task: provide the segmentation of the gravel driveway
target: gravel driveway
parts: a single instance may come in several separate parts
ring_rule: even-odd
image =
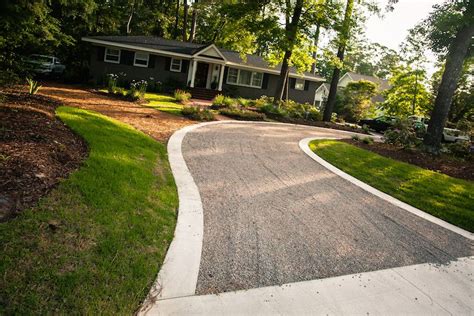
[[[204,212],[204,236],[200,270],[196,294],[215,293],[351,274],[422,263],[442,264],[456,258],[474,255],[472,242],[463,237],[405,211],[376,197],[330,172],[302,152],[297,143],[303,138],[314,136],[350,136],[336,131],[315,128],[286,125],[229,123],[205,126],[187,134],[183,142],[183,155],[201,194]]]

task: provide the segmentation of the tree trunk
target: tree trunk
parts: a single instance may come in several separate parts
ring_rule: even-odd
[[[177,39],[179,33],[178,29],[179,25],[179,16],[180,0],[176,0],[176,6],[175,17],[175,21],[173,33],[174,39]]]
[[[289,61],[292,55],[293,49],[295,44],[298,27],[300,22],[300,18],[302,13],[303,4],[304,0],[296,0],[296,1],[291,21],[286,26],[286,39],[287,43],[283,60],[277,85],[274,96],[274,103],[276,104],[282,100],[284,92],[286,79],[289,74]],[[287,17],[285,21],[290,21]],[[288,0],[287,6],[289,2]]]
[[[187,27],[188,9],[188,5],[187,0],[184,0],[184,4],[183,24],[182,35],[183,41],[187,41]]]
[[[192,18],[190,35],[189,38],[189,42],[193,42],[194,40],[196,30],[197,18],[197,13],[196,2],[197,2],[196,0],[193,6]]]
[[[314,37],[314,47],[315,45],[314,51],[312,55],[313,59],[313,63],[311,68],[311,72],[312,74],[316,74],[316,68],[317,60],[316,62],[317,55],[317,51],[319,39],[320,33],[320,24],[316,24],[316,29]]]
[[[341,69],[337,67],[335,67],[333,71],[328,98],[325,107],[323,115],[323,120],[330,123],[332,114],[336,99],[337,90],[338,82],[339,82]],[[340,47],[339,47],[338,51],[337,56],[341,61],[344,59],[344,48]]]
[[[474,24],[467,24],[457,32],[456,37],[451,45],[446,61],[445,68],[435,101],[434,107],[428,127],[427,132],[424,138],[424,144],[429,151],[435,153],[439,152],[444,128],[451,103],[462,69],[463,64],[473,36],[474,36]]]
[[[340,35],[340,41],[337,54],[338,59],[343,63],[345,49],[349,36],[352,13],[354,4],[354,0],[347,0],[347,2],[343,24]],[[334,70],[327,102],[324,111],[323,120],[329,122],[331,118],[335,103],[336,99],[337,87],[339,81],[340,73],[341,69],[335,67]]]
[[[415,72],[415,84],[413,97],[412,104],[412,115],[415,115],[416,105],[418,91],[418,69],[416,69]]]
[[[135,2],[136,1],[132,2],[131,10],[128,21],[126,27],[126,32],[128,36],[131,32],[131,30],[130,25],[134,14],[135,6]]]

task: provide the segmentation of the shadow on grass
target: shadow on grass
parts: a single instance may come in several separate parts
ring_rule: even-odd
[[[474,202],[474,183],[445,175],[402,162],[396,161],[342,142],[331,140],[319,140],[311,142],[311,149],[324,159],[338,168],[364,182],[415,207],[469,231],[474,232],[474,210],[472,206]]]
[[[136,310],[155,278],[173,235],[177,202],[177,195],[174,181],[167,162],[165,147],[142,133],[128,126],[96,113],[69,107],[59,107],[56,113],[67,125],[86,140],[90,149],[90,155],[80,170],[74,173],[40,203],[36,208],[26,211],[13,221],[0,225],[0,237],[2,241],[0,269],[3,284],[0,288],[0,314],[42,314],[51,312],[64,313],[72,311],[83,314],[112,313],[131,314]]]

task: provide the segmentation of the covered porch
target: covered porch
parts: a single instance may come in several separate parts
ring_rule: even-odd
[[[225,65],[226,61],[224,57],[214,45],[210,45],[204,49],[194,54],[190,62],[187,84],[191,90],[192,95],[200,98],[211,99],[221,91],[223,86]]]

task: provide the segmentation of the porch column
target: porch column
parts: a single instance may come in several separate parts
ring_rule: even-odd
[[[197,60],[193,60],[192,68],[191,73],[191,78],[190,87],[193,88],[194,86],[195,81],[195,77],[197,66]]]
[[[225,65],[221,65],[219,79],[218,87],[218,91],[222,91],[223,80],[224,74]]]

